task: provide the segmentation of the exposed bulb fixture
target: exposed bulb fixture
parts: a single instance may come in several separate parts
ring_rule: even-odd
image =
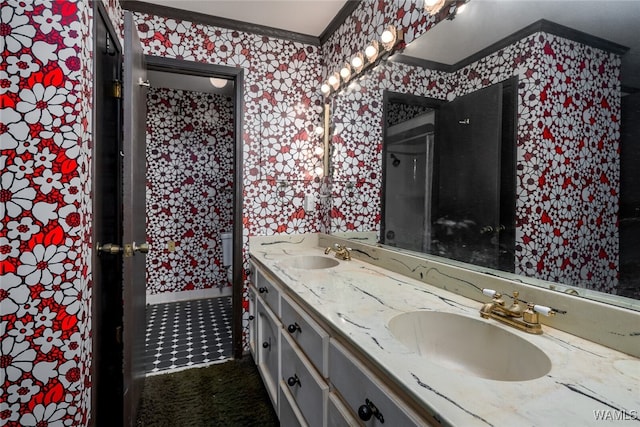
[[[351,67],[352,65],[353,69],[356,74],[360,72],[362,69],[364,65],[364,59],[363,54],[359,52],[352,58],[351,63]]]
[[[392,49],[395,45],[398,39],[398,33],[393,25],[389,25],[383,32],[380,39],[382,45],[384,49],[388,51]]]
[[[211,85],[217,88],[222,88],[226,86],[228,82],[228,80],[220,78],[214,77],[210,77],[209,80]]]
[[[340,71],[340,75],[343,81],[346,82],[350,79],[351,75],[351,65],[350,67],[349,63],[345,63]]]
[[[328,83],[323,83],[320,88],[321,92],[325,95],[328,95],[330,92],[331,88]]]
[[[375,61],[378,55],[379,51],[379,49],[378,42],[374,40],[367,46],[364,53],[369,63],[371,63]]]
[[[431,15],[433,15],[437,13],[441,10],[445,3],[445,0],[425,0],[424,5],[425,10]]]

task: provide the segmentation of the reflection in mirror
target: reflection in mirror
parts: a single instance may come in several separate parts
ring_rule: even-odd
[[[640,297],[640,180],[637,165],[640,158],[640,45],[640,1],[589,2],[505,1],[471,0],[464,13],[438,24],[385,63],[381,64],[332,98],[332,167],[333,187],[332,232],[375,232],[379,243],[430,254],[515,274],[518,279],[627,306]]]

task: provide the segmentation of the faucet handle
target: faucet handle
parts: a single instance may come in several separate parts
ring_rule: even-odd
[[[497,293],[496,291],[492,289],[484,288],[483,290],[482,288],[482,293],[486,296],[493,298]]]
[[[536,312],[542,314],[546,316],[553,316],[557,313],[551,308],[546,306],[538,305],[533,305],[532,309]]]

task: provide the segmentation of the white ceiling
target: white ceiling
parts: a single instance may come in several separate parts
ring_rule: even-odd
[[[342,8],[348,0],[141,0],[145,2],[229,19],[251,23],[318,37],[325,29]]]

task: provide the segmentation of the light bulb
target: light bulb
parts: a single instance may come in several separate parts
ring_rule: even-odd
[[[222,88],[226,86],[228,82],[228,80],[214,77],[210,77],[212,78],[209,78],[210,82],[211,85],[217,88]]]
[[[372,41],[367,47],[365,50],[365,56],[368,58],[369,62],[373,62],[377,57],[378,53],[378,45],[376,41]]]
[[[393,32],[389,29],[388,29],[384,31],[381,36],[381,41],[386,44],[387,44],[393,41],[394,37],[394,36]]]
[[[329,94],[331,88],[330,88],[329,84],[325,83],[323,84],[322,84],[320,89],[322,93],[326,95]]]
[[[351,64],[353,68],[356,73],[360,72],[364,64],[364,59],[362,54],[361,53],[357,53],[351,60]]]
[[[339,73],[335,72],[333,74],[329,76],[328,80],[328,84],[334,89],[332,90],[336,90],[339,88],[340,84],[340,77]]]
[[[347,63],[345,63],[343,67],[340,71],[340,75],[344,81],[348,81],[351,76],[351,69],[349,64]]]

